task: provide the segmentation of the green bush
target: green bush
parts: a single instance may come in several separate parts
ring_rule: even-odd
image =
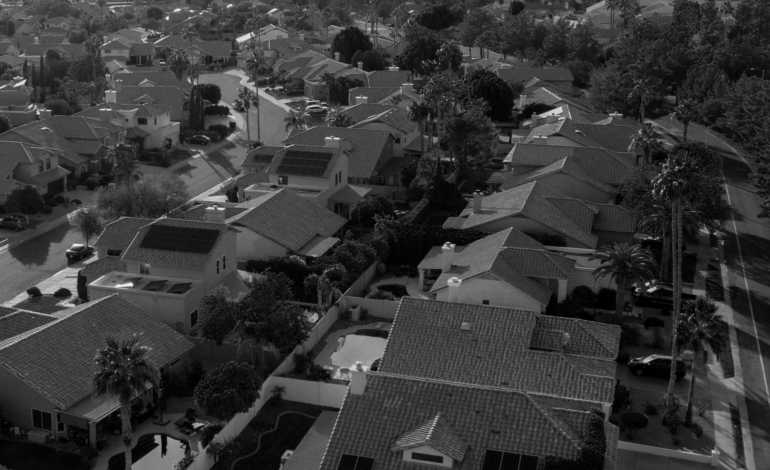
[[[29,297],[34,298],[38,298],[42,296],[42,294],[39,288],[35,286],[28,288],[26,291]]]
[[[396,300],[394,295],[390,292],[381,290],[376,290],[376,291],[368,295],[367,298],[373,299],[386,300],[392,301]]]
[[[265,260],[251,260],[246,263],[246,271],[256,273],[260,273],[269,270],[274,273],[280,273],[284,274],[293,282],[295,286],[302,286],[305,278],[311,273],[304,261],[299,257],[295,255],[288,255],[280,257],[272,257]]]
[[[300,374],[305,373],[312,362],[311,358],[308,354],[300,353],[296,353],[294,357],[295,366],[294,367],[294,373]]]
[[[44,200],[45,205],[46,205],[53,208],[53,207],[57,207],[57,204],[54,199]]]
[[[314,381],[325,381],[331,379],[331,371],[324,367],[314,363],[312,363],[308,369],[308,374],[309,380]]]
[[[658,350],[666,348],[667,341],[663,329],[659,328],[652,329],[652,338],[647,342],[647,346]]]
[[[41,213],[44,214],[49,214],[53,212],[53,211],[52,207],[48,205],[44,205],[40,210]]]
[[[613,402],[612,407],[615,410],[619,410],[633,403],[630,388],[622,384],[618,380],[615,389]]]
[[[596,308],[604,310],[615,310],[616,297],[617,293],[616,290],[608,288],[601,288],[596,296]]]
[[[620,324],[621,330],[621,347],[628,345],[639,345],[641,337],[641,332],[636,325],[628,324]]]
[[[53,297],[61,298],[70,297],[72,294],[70,290],[62,287],[57,290],[53,295],[55,296]]]
[[[58,204],[63,204],[67,201],[66,200],[63,195],[57,195],[54,197],[54,201]]]
[[[630,353],[626,351],[619,351],[617,359],[616,357],[616,361],[618,364],[622,364],[624,365],[628,363],[630,359]]]
[[[649,419],[644,414],[634,411],[627,411],[620,414],[620,421],[626,429],[628,439],[633,440],[634,436],[638,430],[646,428],[649,423]]]
[[[690,428],[696,438],[700,438],[703,434],[704,432],[703,427],[698,423],[694,421],[690,424]]]
[[[206,447],[216,435],[223,429],[224,425],[221,423],[207,423],[202,429],[201,434],[201,438],[200,442],[202,447]]]
[[[644,320],[643,326],[644,324],[645,329],[661,327],[665,327],[665,322],[662,320],[658,318],[653,317],[649,317]]]
[[[225,105],[221,105],[213,104],[215,105],[210,105],[205,108],[204,114],[208,116],[212,115],[217,116],[225,116],[230,114],[230,108]]]
[[[99,186],[99,182],[98,178],[91,176],[86,179],[85,182],[86,187],[90,190],[94,190]]]
[[[644,409],[646,414],[650,416],[653,416],[658,414],[658,410],[656,405],[648,402],[644,404]]]
[[[589,286],[581,285],[576,287],[575,287],[570,295],[570,299],[577,304],[584,308],[593,306],[595,302],[595,295],[592,289]]]

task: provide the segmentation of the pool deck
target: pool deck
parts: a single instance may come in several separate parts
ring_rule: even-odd
[[[393,273],[391,272],[380,278],[375,278],[369,287],[372,292],[376,290],[378,285],[397,284],[403,285],[405,286],[410,297],[413,297],[425,299],[430,299],[429,293],[421,291],[419,285],[419,278],[412,278],[403,275],[399,277],[395,277]]]
[[[331,362],[331,357],[338,347],[338,339],[361,329],[378,329],[390,332],[392,324],[387,322],[376,322],[363,325],[357,325],[330,333],[326,339],[326,345],[319,353],[314,361],[317,364],[332,369],[332,378],[337,379],[348,380],[348,378],[340,375],[338,367]]]

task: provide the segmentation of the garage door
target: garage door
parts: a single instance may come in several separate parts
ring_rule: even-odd
[[[48,183],[47,188],[47,193],[55,195],[64,192],[64,178],[62,178]]]

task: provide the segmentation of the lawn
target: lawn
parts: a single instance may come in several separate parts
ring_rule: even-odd
[[[69,308],[55,305],[66,298],[57,298],[50,295],[42,295],[41,297],[33,298],[23,301],[13,306],[18,309],[22,309],[45,314],[52,314]]]
[[[19,442],[0,440],[0,465],[13,470],[80,470],[82,467],[82,458],[78,455],[67,452],[58,451],[42,445],[28,442]]]
[[[234,466],[234,470],[260,469],[265,470],[278,470],[280,466],[280,458],[286,450],[295,450],[314,423],[316,419],[294,414],[281,416],[278,428],[273,432],[265,434],[261,441],[260,450],[255,454],[239,462]],[[277,417],[282,413],[288,411],[294,411],[314,416],[319,416],[322,410],[333,410],[333,409],[302,403],[283,400],[279,402],[272,398],[263,407],[257,415],[237,438],[241,445],[239,457],[255,451],[259,435],[272,429],[275,425]]]

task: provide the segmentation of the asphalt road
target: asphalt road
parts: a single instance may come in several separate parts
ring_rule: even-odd
[[[758,219],[760,199],[754,192],[749,179],[750,167],[730,148],[729,143],[721,142],[700,129],[690,126],[687,137],[705,143],[724,158],[723,168],[729,201],[733,209],[733,218],[728,221],[725,227],[725,262],[728,268],[731,300],[734,311],[749,419],[756,462],[759,468],[765,468],[761,462],[770,462],[770,394],[768,390],[768,378],[770,374],[770,219]],[[656,121],[665,125],[668,118]]]

